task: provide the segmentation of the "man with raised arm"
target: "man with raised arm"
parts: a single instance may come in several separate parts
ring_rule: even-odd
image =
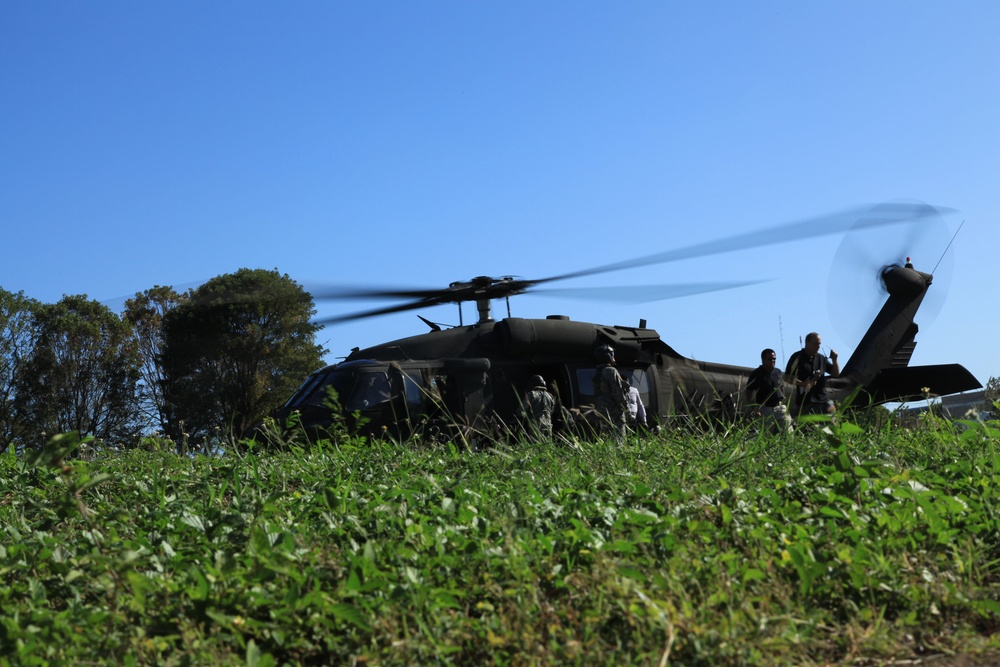
[[[821,338],[818,333],[812,332],[806,335],[804,348],[794,353],[789,359],[785,372],[785,381],[795,386],[796,392],[796,415],[819,414],[832,415],[835,411],[835,406],[827,391],[826,379],[839,377],[840,371],[838,356],[834,350],[830,350],[830,357],[820,354]]]

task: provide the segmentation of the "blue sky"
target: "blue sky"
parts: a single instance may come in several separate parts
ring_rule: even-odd
[[[244,267],[280,270],[301,283],[435,287],[481,275],[543,278],[869,204],[914,200],[954,209],[900,248],[908,235],[898,231],[845,240],[836,235],[566,281],[562,287],[620,287],[620,301],[584,301],[551,294],[524,295],[510,301],[515,317],[558,315],[609,324],[636,324],[641,317],[678,351],[694,358],[755,366],[762,346],[775,347],[782,363],[811,329],[823,333],[824,347],[848,355],[879,304],[867,267],[852,258],[912,254],[919,269],[932,270],[959,224],[965,221],[932,288],[912,364],[963,363],[982,381],[1000,374],[1000,351],[988,344],[998,332],[996,301],[1000,167],[1000,3],[606,2],[136,3],[0,2],[0,219],[6,240],[0,287],[52,303],[65,294],[82,294],[120,306],[123,297],[156,285],[187,286]],[[325,328],[320,337],[331,362],[351,349],[427,330],[412,312]],[[638,304],[629,301],[633,286],[707,280],[767,280],[738,290]],[[381,306],[384,302],[318,303],[321,317]],[[419,314],[437,322],[458,323],[456,306],[440,306]]]

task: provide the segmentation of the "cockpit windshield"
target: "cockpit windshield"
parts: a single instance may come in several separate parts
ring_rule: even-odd
[[[370,368],[348,368],[316,373],[308,379],[284,407],[291,409],[300,409],[308,407],[327,407],[331,400],[336,400],[347,411],[365,410],[390,400],[392,393],[388,375],[385,369]]]
[[[391,389],[386,371],[358,371],[354,388],[348,399],[343,404],[348,413],[357,410],[365,410],[390,400],[391,396]]]
[[[285,407],[292,409],[297,409],[309,406],[322,406],[330,399],[331,391],[339,398],[348,394],[352,386],[354,373],[350,370],[334,370],[326,373],[320,372],[310,377],[288,402]]]

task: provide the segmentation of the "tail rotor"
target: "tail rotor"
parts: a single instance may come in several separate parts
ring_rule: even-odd
[[[920,324],[927,327],[940,312],[944,303],[953,267],[953,253],[944,251],[950,246],[951,234],[940,210],[921,202],[912,205],[925,213],[908,223],[891,227],[870,227],[862,218],[845,234],[832,261],[828,283],[828,303],[831,320],[840,338],[848,345],[853,345],[859,340],[888,295],[884,277],[894,268],[905,267],[930,271],[936,258],[941,257],[934,273],[934,289],[929,290],[920,310]]]

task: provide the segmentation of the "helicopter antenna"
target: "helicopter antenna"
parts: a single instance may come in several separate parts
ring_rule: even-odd
[[[779,322],[779,338],[781,350],[782,358],[783,363],[786,359],[785,354],[783,336],[783,328],[781,315],[779,314],[778,318]]]
[[[417,315],[418,318],[430,327],[432,331],[441,331],[440,325],[429,320],[423,317],[424,316]]]
[[[944,257],[944,256],[950,248],[961,229],[964,224],[965,220],[963,219],[962,223],[961,223],[953,236],[946,247],[941,257],[935,265],[932,274],[936,273],[937,269]]]

